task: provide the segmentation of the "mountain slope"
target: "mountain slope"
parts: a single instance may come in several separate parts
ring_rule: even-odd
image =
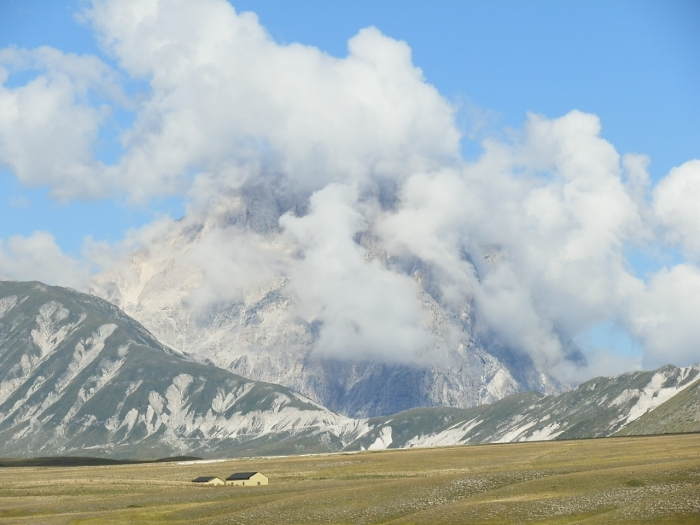
[[[631,372],[615,377],[598,377],[564,394],[545,396],[532,392],[510,396],[492,404],[469,409],[416,409],[384,418],[373,418],[367,422],[372,429],[348,447],[366,449],[443,446],[448,445],[602,437],[628,433],[640,433],[638,428],[650,429],[650,433],[669,427],[660,425],[654,427],[647,421],[675,419],[688,423],[673,428],[693,430],[700,424],[700,415],[697,411],[698,388],[700,379],[700,365],[679,369],[669,365],[652,372]]]
[[[700,378],[682,391],[654,410],[647,413],[620,431],[617,435],[642,435],[693,432],[700,432]]]
[[[0,455],[28,456],[90,452],[117,456],[159,457],[185,452],[209,453],[222,449],[231,450],[246,442],[273,436],[277,447],[284,447],[283,441],[308,438],[304,450],[326,451],[342,448],[344,435],[357,435],[358,423],[333,413],[284,387],[248,380],[212,366],[187,361],[159,343],[148,331],[106,301],[70,290],[36,283],[0,282]]]

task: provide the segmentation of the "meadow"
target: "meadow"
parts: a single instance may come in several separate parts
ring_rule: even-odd
[[[700,524],[700,434],[634,437],[403,450],[346,454],[227,460],[214,462],[182,462],[74,467],[0,467],[0,524],[71,524],[166,523],[177,524],[218,523],[233,524],[276,523],[372,524],[376,523],[487,524],[527,523],[548,524]],[[225,477],[236,471],[261,471],[271,479],[268,487],[199,487],[190,482],[194,477],[208,475]]]

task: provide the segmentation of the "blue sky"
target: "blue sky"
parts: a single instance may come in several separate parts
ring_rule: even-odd
[[[640,1],[452,1],[434,2],[407,0],[360,1],[244,1],[232,2],[237,11],[253,11],[278,45],[299,42],[340,58],[347,56],[347,42],[363,28],[373,25],[390,38],[405,41],[412,49],[413,64],[422,69],[426,82],[435,86],[441,95],[460,107],[457,119],[463,133],[461,148],[463,158],[474,161],[482,152],[481,141],[489,137],[506,138],[512,129],[522,129],[529,111],[554,119],[575,109],[597,115],[602,123],[602,137],[614,145],[619,153],[641,153],[652,159],[648,170],[653,182],[661,180],[671,169],[700,156],[700,2],[686,0]],[[0,240],[16,235],[28,236],[38,230],[50,232],[65,253],[79,255],[86,237],[113,243],[121,240],[129,229],[147,224],[161,213],[176,217],[184,212],[183,195],[152,197],[135,205],[119,195],[95,200],[81,198],[60,201],[52,198],[48,186],[22,186],[9,166],[0,167]],[[5,0],[0,5],[0,49],[12,46],[31,49],[47,45],[67,53],[92,54],[118,70],[116,59],[99,47],[89,26],[75,19],[85,1]],[[95,147],[96,159],[112,165],[122,153],[116,138],[131,125],[133,115],[121,108],[112,114]],[[677,249],[652,245],[629,252],[627,262],[640,276],[683,261]],[[580,338],[583,345],[608,345],[622,354],[638,352],[638,345],[613,324],[605,321]],[[10,88],[26,84],[35,73],[29,71],[10,76],[4,85]],[[126,92],[146,91],[149,87],[121,72]]]

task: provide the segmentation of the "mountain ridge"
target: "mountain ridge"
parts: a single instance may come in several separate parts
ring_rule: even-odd
[[[18,283],[0,282],[0,396],[0,453],[14,455],[43,455],[47,452],[66,454],[87,450],[125,457],[138,450],[148,450],[152,456],[166,456],[194,450],[210,452],[219,448],[230,448],[270,432],[292,435],[335,430],[334,439],[352,431],[356,423],[333,413],[308,399],[282,386],[249,380],[213,366],[188,361],[157,341],[148,331],[106,301],[67,289],[35,283]]]
[[[613,377],[598,377],[559,395],[523,392],[472,408],[420,407],[385,416],[353,419],[336,413],[283,386],[251,380],[212,365],[190,361],[159,342],[150,332],[113,305],[97,297],[36,282],[22,283],[0,280],[0,456],[24,457],[92,454],[116,458],[161,457],[185,454],[212,457],[315,453],[597,437],[700,429],[700,365],[679,368],[669,365],[654,371],[630,372]]]

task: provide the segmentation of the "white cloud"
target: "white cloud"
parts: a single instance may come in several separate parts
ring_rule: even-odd
[[[690,264],[679,264],[669,269],[663,269],[652,276],[647,286],[631,299],[628,305],[627,322],[633,335],[641,339],[644,346],[643,364],[647,367],[655,367],[670,363],[682,366],[697,363],[700,356],[700,331],[697,320],[697,314],[700,309],[700,268]]]
[[[95,57],[66,54],[48,47],[43,47],[33,51],[11,48],[0,50],[0,164],[7,165],[25,185],[49,185],[54,196],[63,199],[78,197],[98,197],[110,194],[112,182],[105,179],[107,173],[102,163],[94,159],[92,149],[98,136],[100,125],[109,110],[106,105],[92,105],[89,94],[99,93],[103,96],[122,103],[127,102],[121,93],[116,74]],[[9,87],[5,86],[9,73],[24,70],[38,71],[37,76],[23,86]]]
[[[93,2],[93,8],[87,15],[105,45],[130,75],[148,79],[152,92],[139,109],[135,125],[124,138],[129,150],[118,166],[122,179],[130,184],[123,189],[137,198],[180,190],[190,173],[201,171],[215,172],[261,156],[269,170],[278,170],[291,176],[300,185],[310,190],[332,181],[350,181],[376,174],[400,178],[408,171],[459,158],[459,139],[452,108],[435,88],[425,83],[421,71],[412,64],[409,46],[384,36],[375,28],[364,29],[348,42],[349,56],[338,60],[314,48],[297,44],[279,45],[271,39],[252,12],[239,14],[224,0],[162,0],[149,2]]]
[[[552,366],[564,359],[566,343],[586,327],[616,315],[639,284],[628,270],[624,256],[625,244],[641,238],[645,227],[637,207],[621,179],[620,159],[613,147],[599,136],[600,128],[597,117],[574,111],[553,121],[532,115],[520,140],[511,145],[489,142],[481,160],[460,170],[453,169],[411,176],[403,187],[396,212],[380,220],[379,232],[393,250],[403,249],[431,263],[439,271],[441,291],[453,303],[474,297],[479,327],[511,347],[524,351],[544,366]]]
[[[31,69],[39,74],[24,86],[0,88],[0,161],[8,165],[23,183],[48,185],[58,198],[92,198],[125,194],[133,200],[146,201],[152,196],[185,193],[197,172],[217,173],[260,159],[268,169],[287,173],[307,191],[334,180],[350,181],[378,174],[395,178],[416,169],[458,160],[460,135],[455,125],[453,107],[423,79],[422,72],[412,64],[410,47],[368,27],[348,42],[348,57],[337,59],[309,46],[275,44],[252,13],[238,14],[225,0],[163,0],[148,2],[120,2],[98,1],[83,16],[119,63],[126,78],[146,80],[150,88],[129,101],[122,93],[119,75],[95,56],[76,56],[46,47],[30,51],[11,48],[0,51],[0,77],[4,82],[10,73]],[[118,105],[134,111],[134,125],[121,136],[125,152],[115,165],[106,166],[95,158],[92,152],[107,115]]]
[[[299,300],[299,312],[307,321],[321,323],[315,349],[321,354],[360,359],[370,358],[393,362],[417,362],[423,357],[431,342],[430,335],[424,327],[427,317],[418,299],[419,289],[414,280],[407,276],[390,271],[379,260],[368,260],[367,252],[354,241],[355,234],[366,230],[368,225],[365,216],[357,210],[357,193],[346,185],[331,184],[311,196],[309,215],[298,217],[288,214],[279,219],[285,234],[300,249],[299,259],[289,268],[290,284]]]
[[[47,232],[37,231],[28,237],[18,236],[12,236],[5,240],[0,240],[0,279],[6,279],[23,281],[36,280],[49,284],[65,286],[79,289],[84,287],[88,280],[90,267],[84,262],[64,253],[56,243],[54,237]]]
[[[218,228],[211,231],[200,240],[184,258],[184,263],[200,270],[204,274],[200,286],[189,296],[189,301],[195,311],[204,312],[213,305],[234,302],[243,302],[248,294],[279,278],[280,273],[284,268],[283,264],[285,254],[279,243],[269,241],[239,227],[234,226],[227,228]]]
[[[691,258],[696,261],[700,261],[700,160],[693,160],[671,170],[667,176],[662,179],[654,189],[653,194],[653,207],[660,221],[667,229],[667,234],[671,242],[680,244]]]

